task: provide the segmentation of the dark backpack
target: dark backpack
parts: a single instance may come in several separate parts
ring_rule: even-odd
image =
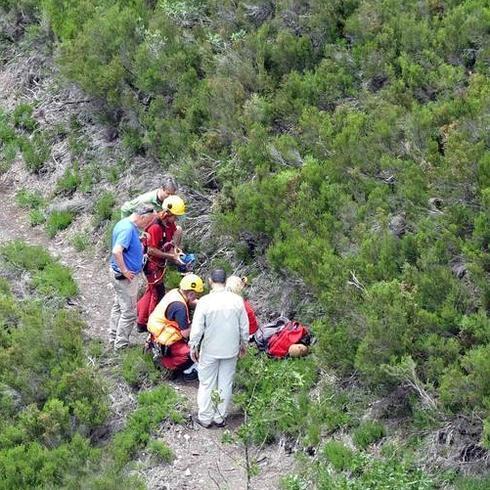
[[[309,328],[296,321],[290,321],[268,339],[267,354],[272,357],[279,358],[283,358],[287,356],[291,345],[301,343],[309,346],[311,338]]]
[[[271,337],[288,323],[291,321],[287,318],[282,316],[280,316],[272,322],[260,327],[253,336],[253,339],[257,346],[259,350],[263,351],[267,350],[269,340]]]

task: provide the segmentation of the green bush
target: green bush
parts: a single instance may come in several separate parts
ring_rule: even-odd
[[[49,237],[52,238],[60,231],[69,227],[72,222],[74,218],[74,214],[69,211],[52,211],[49,215],[46,221],[45,227]]]
[[[241,436],[245,441],[258,443],[271,442],[281,434],[295,434],[302,433],[305,429],[303,417],[297,417],[297,413],[303,413],[309,403],[308,396],[309,391],[316,379],[315,363],[311,357],[278,361],[271,360],[263,355],[255,356],[251,352],[240,362],[237,373],[236,382],[239,391],[235,397],[235,402],[246,414],[247,422],[240,429]]]
[[[39,293],[45,296],[56,296],[65,299],[73,298],[78,292],[77,286],[72,277],[70,270],[66,267],[57,263],[52,263],[33,275],[32,280],[34,286]]]
[[[79,172],[78,165],[75,163],[72,168],[68,167],[65,171],[62,177],[57,181],[55,191],[56,193],[70,195],[74,193],[77,189],[81,182],[81,178]]]
[[[77,252],[82,252],[88,249],[91,243],[91,239],[88,233],[86,232],[80,232],[75,234],[74,234],[70,241],[70,242]]]
[[[157,425],[167,419],[177,422],[183,422],[184,418],[181,412],[180,399],[174,390],[170,386],[162,385],[152,390],[141,393],[138,397],[138,406],[134,412],[129,415],[127,422],[126,427],[114,437],[112,448],[112,453],[115,462],[118,467],[124,466],[131,458],[137,450],[147,445],[150,440],[150,431],[154,429]]]
[[[20,146],[26,167],[30,171],[34,173],[38,173],[43,169],[44,165],[49,158],[51,150],[49,141],[46,138],[42,133],[36,133],[29,139],[25,138],[20,141]]]
[[[36,129],[37,125],[36,121],[32,117],[33,112],[33,108],[30,104],[26,103],[21,103],[17,105],[12,113],[12,120],[15,127],[31,132]]]
[[[0,250],[0,254],[7,262],[16,267],[32,272],[38,271],[43,269],[48,265],[52,263],[52,259],[48,252],[43,247],[30,245],[20,240],[14,240],[1,245]]]
[[[101,196],[96,202],[94,206],[94,222],[95,226],[98,226],[105,221],[111,219],[113,211],[114,206],[116,201],[113,193],[109,191],[105,191]]]
[[[148,445],[148,451],[152,454],[157,457],[164,462],[169,463],[174,459],[174,455],[172,451],[163,441],[157,440],[151,440]]]
[[[143,353],[141,347],[136,347],[125,350],[122,356],[121,373],[125,381],[130,385],[134,387],[141,387],[146,381],[155,384],[162,377],[162,373],[153,363],[151,358]]]
[[[352,464],[354,456],[353,451],[346,447],[343,443],[336,441],[327,442],[323,448],[323,454],[326,459],[333,467],[337,471],[342,471],[352,469]]]
[[[40,193],[35,191],[31,191],[27,189],[22,189],[17,191],[15,196],[16,202],[20,206],[29,209],[34,209],[41,208],[45,203],[44,199]]]
[[[366,449],[369,445],[379,440],[385,436],[385,429],[383,425],[378,422],[374,421],[368,421],[361,423],[359,427],[354,430],[353,435],[353,439],[356,446],[362,449]]]

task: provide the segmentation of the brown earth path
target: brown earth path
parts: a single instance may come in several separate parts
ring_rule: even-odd
[[[292,471],[294,464],[292,456],[286,454],[282,445],[273,445],[260,449],[251,449],[251,455],[258,463],[260,470],[258,475],[251,478],[248,488],[245,467],[245,453],[243,447],[236,443],[222,443],[224,429],[206,429],[196,426],[190,419],[186,425],[163,424],[154,435],[164,440],[173,450],[176,459],[170,464],[155,464],[154,458],[144,452],[139,453],[135,472],[145,480],[149,489],[167,490],[180,489],[198,490],[202,489],[265,490],[279,488],[280,477]],[[15,205],[15,193],[7,183],[0,180],[0,243],[20,238],[30,244],[44,246],[64,264],[70,267],[79,287],[79,295],[73,303],[78,307],[87,325],[85,332],[87,339],[94,338],[107,342],[107,323],[112,301],[112,291],[107,270],[107,260],[94,254],[80,253],[60,238],[49,239],[41,227],[32,228],[28,221],[27,212]],[[112,417],[109,425],[113,433],[122,427],[127,416],[136,405],[136,395],[126,383],[115,375],[109,377]],[[197,382],[191,385],[177,382],[168,382],[187,399],[189,414],[196,412],[196,400]],[[233,433],[240,421],[237,414],[230,424],[229,430]],[[144,339],[141,335],[133,334],[132,343],[142,344]],[[109,365],[118,363],[114,359]]]

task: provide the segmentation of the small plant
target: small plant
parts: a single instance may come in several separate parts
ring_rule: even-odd
[[[74,218],[74,214],[69,211],[53,211],[49,216],[46,222],[46,229],[49,237],[52,238],[61,230],[68,228],[72,222]]]
[[[162,372],[156,367],[154,365],[150,356],[145,355],[140,347],[134,347],[124,351],[122,359],[121,373],[126,382],[133,387],[140,387],[145,381],[154,384],[161,378]]]
[[[353,433],[353,439],[356,446],[362,449],[366,448],[371,444],[379,440],[385,436],[385,429],[383,425],[378,422],[374,421],[366,421],[361,424]]]
[[[352,469],[352,463],[354,458],[354,454],[352,450],[351,450],[342,443],[337,441],[330,441],[325,444],[323,450],[323,454],[329,463],[333,466],[335,470],[340,471]]]
[[[20,240],[15,240],[4,244],[0,248],[0,255],[10,264],[30,272],[42,270],[53,261],[50,255],[43,247],[30,245]]]
[[[137,450],[147,445],[150,438],[150,431],[154,429],[159,423],[168,418],[183,420],[181,413],[180,398],[170,386],[162,385],[152,390],[142,392],[138,397],[138,407],[133,413],[129,415],[125,429],[116,434],[113,441],[112,448],[112,452],[115,463],[118,468],[122,468],[133,456]]]
[[[77,233],[72,237],[70,241],[73,246],[78,252],[82,252],[86,250],[90,245],[90,236],[85,232],[80,232],[78,233]]]
[[[21,129],[31,132],[37,127],[37,123],[32,116],[33,112],[33,108],[30,104],[26,103],[20,103],[16,107],[12,113],[12,120],[15,127]]]
[[[31,209],[36,209],[41,207],[44,205],[45,201],[41,194],[39,192],[31,191],[27,189],[21,189],[15,194],[16,203],[20,206],[24,208]]]
[[[163,461],[167,463],[173,462],[174,455],[170,447],[162,441],[158,440],[151,440],[149,443],[147,448],[150,453],[156,456]]]
[[[94,218],[95,226],[99,226],[103,222],[112,218],[112,212],[113,208],[116,201],[113,193],[108,191],[102,194],[95,204],[94,209]]]
[[[55,192],[59,194],[63,194],[70,195],[76,191],[81,182],[81,179],[77,163],[75,163],[72,168],[68,167],[65,171],[62,177],[57,181],[56,186]]]
[[[0,154],[0,173],[6,172],[11,166],[15,160],[18,152],[18,146],[17,142],[13,141],[8,143],[4,146],[3,150]]]
[[[31,226],[33,227],[42,224],[46,222],[46,217],[44,213],[41,209],[32,209],[29,213],[29,221]]]
[[[26,167],[30,171],[37,174],[43,167],[50,155],[50,147],[48,142],[41,133],[38,133],[33,136],[31,140],[24,138],[21,141],[20,145]]]
[[[48,265],[41,271],[33,275],[32,281],[38,292],[43,295],[48,296],[55,296],[66,299],[76,296],[78,290],[77,286],[72,277],[71,273],[68,268],[58,263],[53,263]]]

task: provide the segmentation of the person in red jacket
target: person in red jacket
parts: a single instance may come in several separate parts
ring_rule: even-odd
[[[177,217],[185,214],[185,204],[179,196],[169,196],[162,202],[162,210],[157,217],[146,229],[142,240],[147,254],[147,261],[144,270],[147,281],[147,288],[137,304],[137,326],[139,333],[147,330],[148,318],[165,294],[164,279],[167,261],[169,260],[177,264],[181,264],[179,257],[179,250],[174,241],[177,229],[176,223]]]
[[[241,278],[237,276],[229,276],[226,282],[226,288],[227,290],[237,294],[242,295],[244,287],[247,285],[247,277]],[[252,307],[246,298],[244,299],[244,303],[248,318],[249,322],[249,334],[250,338],[258,329],[258,325],[255,313]]]

